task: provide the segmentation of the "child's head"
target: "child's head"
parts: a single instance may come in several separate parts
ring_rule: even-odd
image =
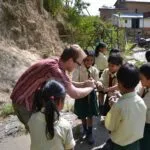
[[[134,91],[135,88],[139,82],[139,70],[134,65],[127,63],[123,65],[122,65],[118,71],[117,74],[118,85],[119,89],[122,94],[127,93],[133,91]]]
[[[110,72],[112,73],[116,73],[122,64],[123,63],[123,59],[120,54],[116,53],[111,53],[113,54],[109,55],[108,60],[108,67]]]
[[[150,63],[146,63],[148,64],[144,64],[140,67],[139,71],[140,69],[140,78],[141,82],[144,87],[148,87],[149,89],[150,85]]]
[[[85,50],[85,52],[87,56],[84,60],[84,64],[86,68],[88,68],[92,66],[93,64],[94,66],[94,52],[93,51]]]
[[[59,111],[63,108],[64,102],[64,100],[66,93],[64,86],[58,82],[54,80],[50,80],[46,82],[42,88],[36,91],[35,96],[35,101],[34,99],[36,110],[39,111],[43,111],[44,115],[45,113],[46,127],[46,135],[48,139],[52,139],[54,136],[54,122],[59,119]]]
[[[148,63],[149,61],[150,63],[150,50],[148,50],[147,52],[146,50],[145,57]]]
[[[99,56],[99,52],[106,53],[107,49],[107,45],[103,42],[100,42],[96,47],[95,52],[95,56],[98,57]]]
[[[112,53],[119,53],[120,55],[120,50],[116,48],[112,48],[109,53],[110,56]]]

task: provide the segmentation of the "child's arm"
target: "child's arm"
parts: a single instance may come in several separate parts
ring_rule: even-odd
[[[105,118],[105,127],[110,131],[114,131],[118,129],[121,119],[121,110],[120,110],[118,106],[117,108],[117,104],[114,104],[111,109],[108,113],[106,117]]]
[[[115,92],[113,91],[118,90],[118,84],[115,85],[111,87],[106,88],[105,87],[104,92]]]

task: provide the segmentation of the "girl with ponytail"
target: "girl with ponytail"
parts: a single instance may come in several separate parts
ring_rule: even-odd
[[[42,88],[37,90],[35,94],[34,100],[35,102],[35,108],[36,112],[32,115],[28,123],[31,139],[31,146],[30,150],[72,150],[75,144],[72,133],[72,130],[70,124],[66,120],[61,117],[59,111],[61,111],[63,107],[66,93],[64,86],[58,82],[54,80],[50,80],[46,82]]]
[[[95,65],[96,67],[99,71],[99,77],[100,77],[104,69],[106,69],[108,67],[107,56],[106,57],[107,50],[107,46],[104,42],[100,42],[96,47],[95,50]]]

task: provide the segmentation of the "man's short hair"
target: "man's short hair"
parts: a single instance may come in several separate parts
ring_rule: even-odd
[[[69,46],[65,48],[60,57],[62,61],[66,62],[68,60],[71,58],[75,61],[79,58],[80,54],[80,51],[83,51],[79,45],[74,44],[74,45]]]
[[[139,82],[139,71],[137,67],[131,64],[127,63],[123,65],[122,65],[118,71],[117,74],[117,78],[118,82],[120,82],[123,86],[124,88],[129,89],[134,89],[137,85]]]

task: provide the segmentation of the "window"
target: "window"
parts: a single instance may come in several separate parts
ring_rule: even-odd
[[[124,20],[125,22],[126,25],[128,22],[128,20]]]
[[[139,24],[140,22],[139,18],[133,18],[132,21],[132,28],[139,28]]]

